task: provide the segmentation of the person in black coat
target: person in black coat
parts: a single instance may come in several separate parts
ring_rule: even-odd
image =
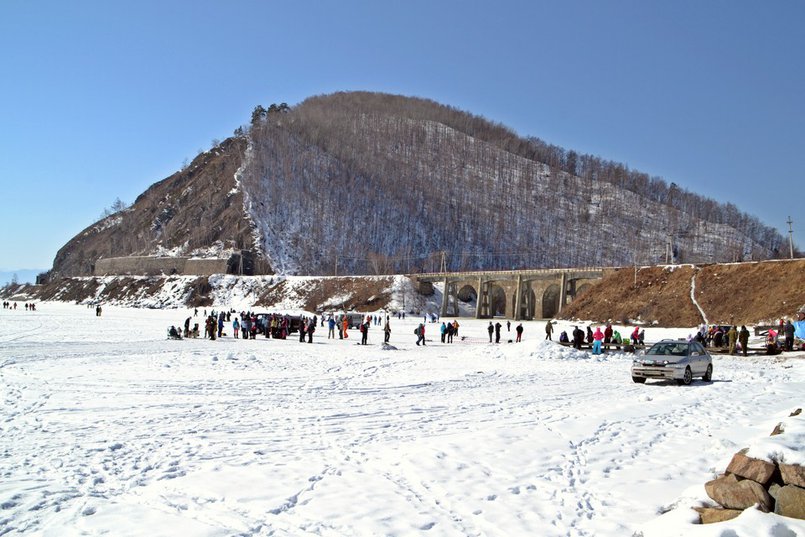
[[[366,320],[361,326],[361,337],[362,335],[361,343],[362,345],[366,345],[368,341],[368,332],[370,324],[370,320]]]
[[[583,331],[577,327],[574,327],[573,334],[573,347],[581,351],[581,347],[584,340],[585,335]]]

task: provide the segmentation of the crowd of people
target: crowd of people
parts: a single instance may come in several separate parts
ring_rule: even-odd
[[[212,311],[208,316],[205,309],[204,337],[213,340],[227,335],[224,328],[231,325],[234,339],[254,339],[259,336],[277,339],[286,339],[293,333],[298,333],[299,341],[311,343],[318,326],[327,328],[327,339],[349,339],[349,328],[357,328],[360,334],[359,344],[368,345],[371,326],[382,327],[383,343],[390,343],[392,314],[358,314],[350,313],[303,316],[278,313],[258,314],[250,311],[237,313],[233,310],[222,312]],[[570,336],[564,329],[560,334],[559,343],[579,349],[590,348],[596,356],[612,347],[632,351],[645,346],[645,329],[636,325],[626,338],[610,323],[583,327],[573,326]],[[697,341],[704,346],[733,354],[740,353],[748,355],[750,333],[745,325],[703,325],[687,339]],[[765,346],[769,354],[794,350],[795,338],[805,339],[805,305],[797,313],[798,321],[780,319],[779,330],[771,329],[766,333]],[[441,343],[452,344],[460,332],[458,320],[442,321],[438,329]],[[168,330],[170,338],[200,337],[198,322],[191,327],[191,316],[184,321],[184,328],[172,326]],[[426,324],[440,322],[436,314],[426,314],[414,330],[416,346],[425,345]],[[500,343],[503,323],[489,321],[487,328],[490,343]],[[545,327],[545,340],[552,341],[555,322],[546,322]],[[515,326],[515,342],[521,342],[524,331],[523,323]],[[405,319],[405,312],[394,312],[396,319]],[[507,332],[511,332],[512,324],[508,319],[505,323]],[[4,308],[15,308],[16,304],[3,303]],[[26,309],[35,307],[26,303]],[[100,305],[96,313],[100,316]]]
[[[591,326],[586,326],[586,332],[577,326],[573,327],[571,340],[566,331],[560,332],[559,343],[572,346],[580,351],[585,345],[591,347],[593,355],[600,355],[604,350],[614,347],[619,350],[623,347],[630,351],[645,345],[645,330],[639,326],[635,326],[629,337],[624,338],[618,330],[613,327],[611,323],[605,323],[603,331],[600,326],[596,326],[594,332]],[[553,327],[547,322],[546,327],[546,340],[552,340]]]
[[[731,354],[742,353],[745,357],[748,353],[750,333],[745,325],[741,325],[740,329],[735,325],[702,325],[696,333],[688,340],[696,340],[706,347],[711,347]],[[770,328],[766,330],[763,345],[767,354],[777,354],[784,351],[790,352],[794,350],[794,345],[798,324],[801,324],[802,333],[801,338],[805,336],[805,305],[798,312],[798,322],[791,319],[780,319],[777,330]]]
[[[227,336],[226,327],[231,326],[233,339],[255,339],[259,336],[276,339],[287,339],[292,333],[297,333],[300,342],[312,343],[317,327],[328,327],[328,339],[345,339],[349,338],[348,329],[355,326],[361,334],[361,344],[368,344],[369,327],[382,324],[384,318],[380,315],[360,315],[359,321],[349,314],[318,316],[293,315],[286,313],[273,313],[259,314],[249,311],[237,312],[233,310],[217,312],[213,310],[208,314],[205,309],[202,315],[204,319],[204,338],[212,340]],[[198,315],[198,309],[194,309],[194,315],[186,318],[184,322],[184,328],[173,325],[168,329],[168,337],[172,339],[195,338],[201,337],[198,323],[194,323],[191,329],[192,319]],[[383,329],[384,342],[388,343],[391,331],[390,316],[386,315]]]
[[[17,310],[18,306],[18,302],[3,301],[3,309],[13,310]],[[25,302],[27,303],[23,303],[23,306],[26,311],[36,311],[36,303],[29,303]]]

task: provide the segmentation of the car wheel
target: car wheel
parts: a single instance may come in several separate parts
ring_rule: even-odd
[[[712,378],[712,366],[713,365],[709,364],[708,365],[706,372],[703,377],[704,382],[711,382]]]
[[[633,382],[638,383],[645,383],[647,378],[631,376],[633,377],[632,378]]]
[[[678,384],[683,385],[690,385],[692,381],[692,375],[691,368],[687,367],[684,373],[684,374],[683,378],[678,380]]]

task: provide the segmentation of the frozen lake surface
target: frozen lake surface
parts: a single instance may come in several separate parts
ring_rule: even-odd
[[[440,535],[551,536],[634,535],[805,535],[804,524],[770,514],[748,513],[717,528],[691,525],[697,514],[688,508],[704,496],[703,484],[724,468],[735,451],[766,435],[804,401],[805,373],[801,352],[790,357],[715,357],[713,383],[695,381],[689,388],[666,382],[632,383],[629,373],[631,355],[615,353],[600,358],[544,342],[543,322],[526,322],[523,343],[488,344],[486,322],[459,318],[461,341],[441,345],[436,324],[427,324],[427,347],[416,347],[413,329],[421,319],[392,320],[391,350],[383,350],[381,327],[372,326],[367,347],[358,345],[357,330],[346,340],[327,340],[327,328],[319,328],[312,344],[289,340],[165,340],[166,326],[183,322],[189,311],[105,308],[102,318],[83,306],[43,302],[36,312],[2,310],[0,344],[0,535]],[[686,336],[690,330],[648,330],[647,339]],[[514,339],[514,322],[509,333],[503,327],[503,340]]]

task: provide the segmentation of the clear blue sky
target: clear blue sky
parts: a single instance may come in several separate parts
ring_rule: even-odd
[[[211,1],[3,0],[0,4],[0,174],[2,185],[0,269],[49,268],[58,248],[93,221],[118,197],[129,203],[153,183],[178,170],[183,162],[247,122],[255,105],[285,102],[292,105],[312,95],[344,90],[370,90],[425,97],[481,115],[548,142],[626,164],[721,201],[729,201],[787,235],[786,217],[793,217],[796,243],[805,245],[804,179],[805,133],[805,2],[798,0],[763,2],[730,1],[419,1]]]

